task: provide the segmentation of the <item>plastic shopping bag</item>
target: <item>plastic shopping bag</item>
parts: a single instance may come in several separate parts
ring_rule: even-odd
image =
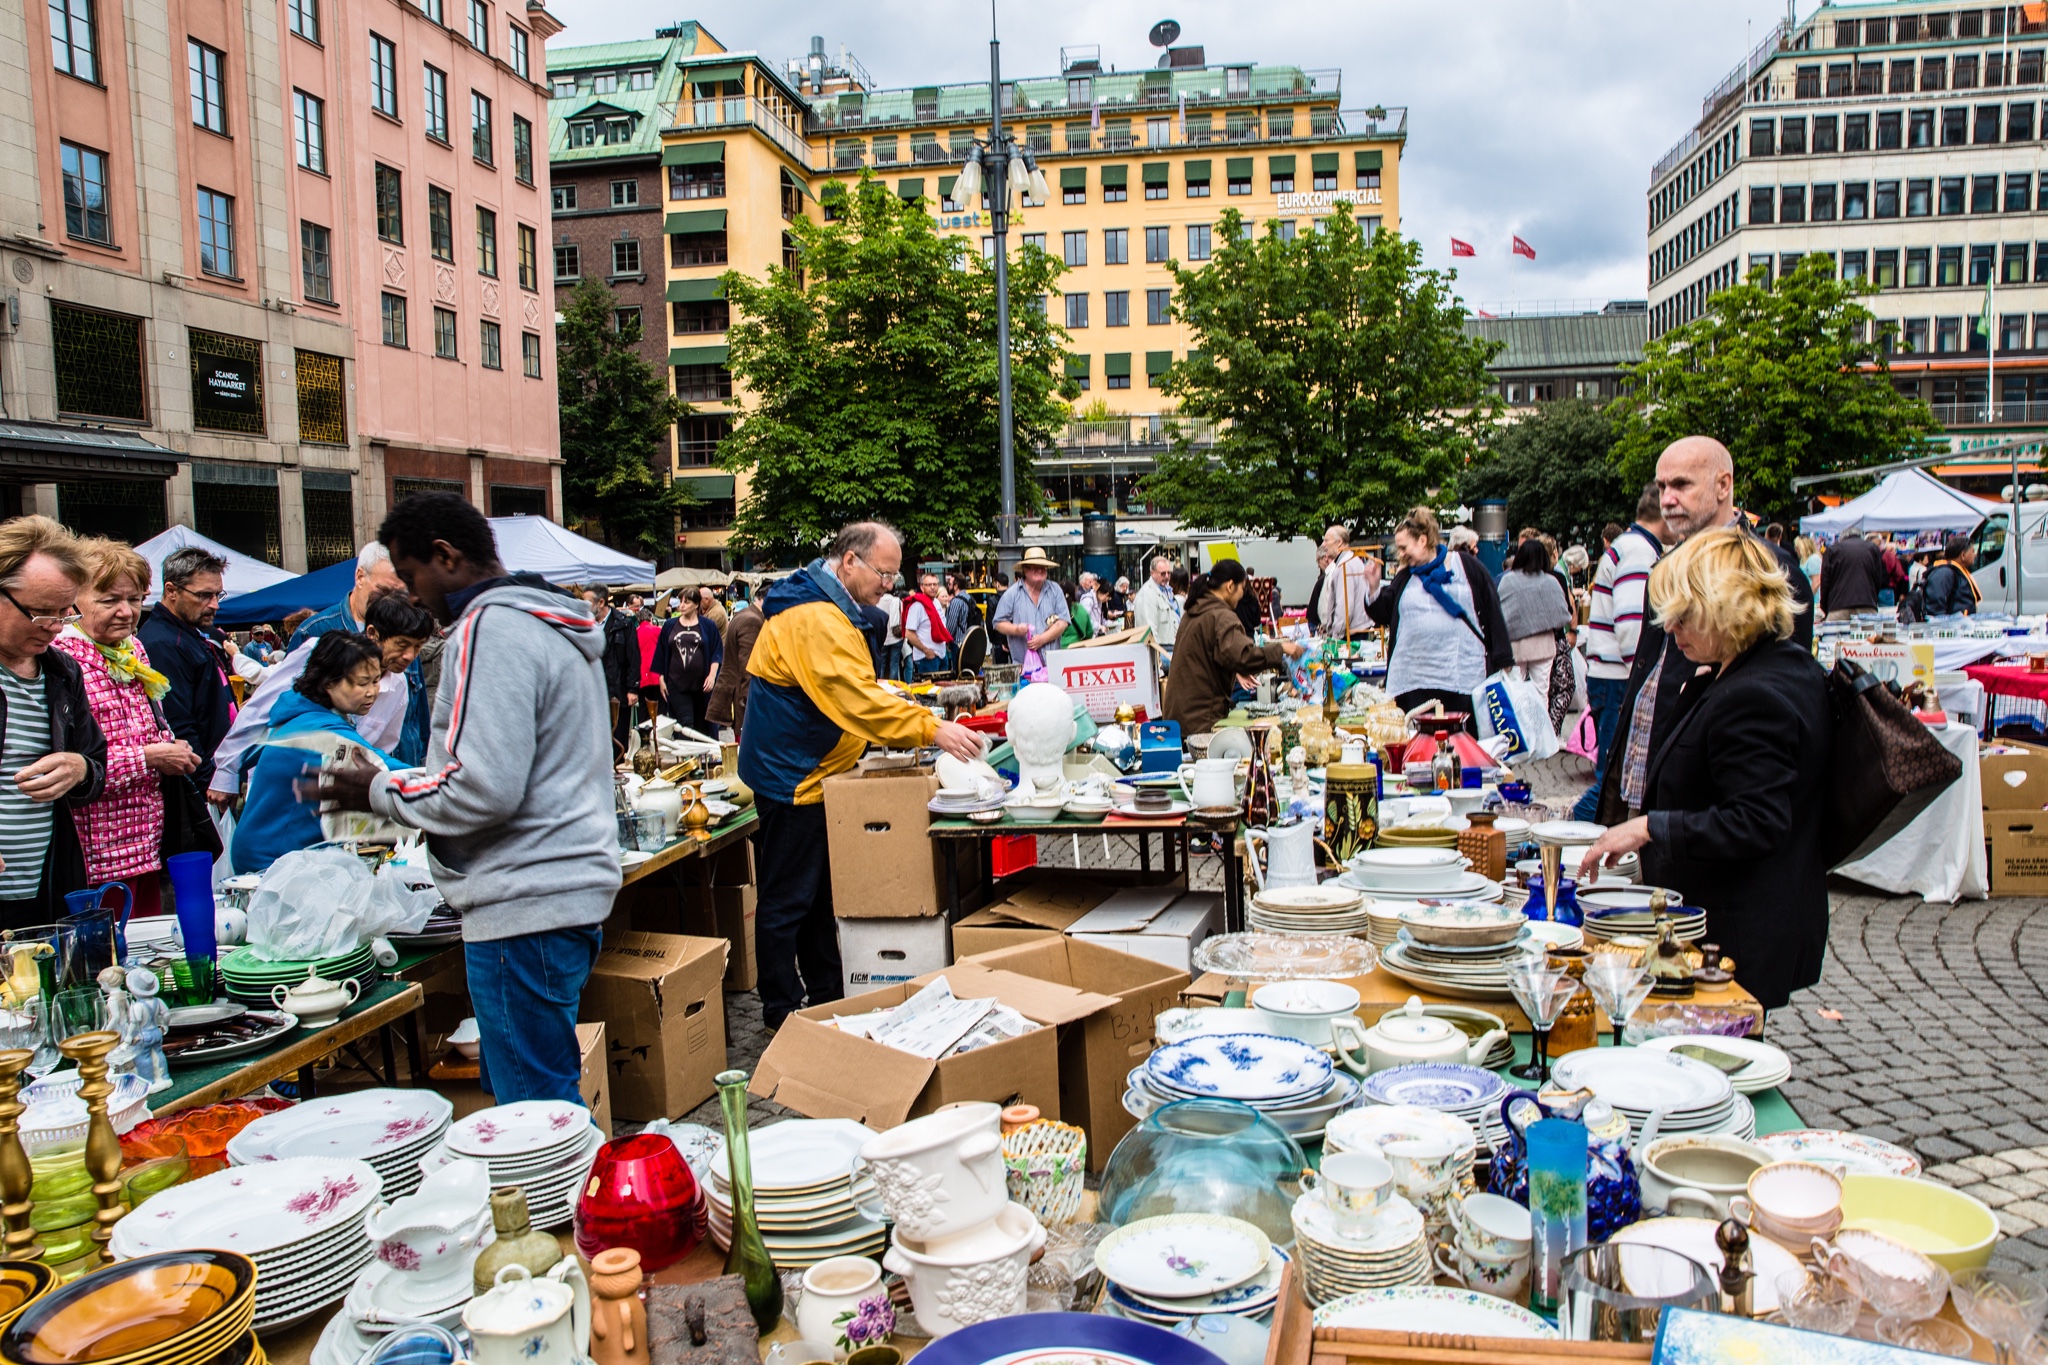
[[[1472,695],[1474,716],[1481,739],[1499,735],[1512,741],[1506,757],[1511,760],[1545,759],[1559,752],[1559,737],[1548,721],[1548,702],[1543,688],[1521,676],[1517,669],[1491,674]]]

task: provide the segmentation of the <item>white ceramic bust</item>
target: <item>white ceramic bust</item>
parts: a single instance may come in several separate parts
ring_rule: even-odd
[[[1046,682],[1030,683],[1016,693],[1008,708],[1007,733],[1019,764],[1019,790],[1048,792],[1059,789],[1064,782],[1064,756],[1076,737],[1072,698],[1060,687]]]

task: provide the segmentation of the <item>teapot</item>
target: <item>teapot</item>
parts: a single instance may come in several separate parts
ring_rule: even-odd
[[[356,1000],[360,992],[360,983],[351,977],[337,983],[320,977],[309,966],[307,980],[288,989],[281,984],[272,987],[271,998],[278,1008],[296,1016],[302,1025],[314,1028],[323,1028],[334,1022],[346,1008]]]
[[[1481,1065],[1495,1045],[1507,1037],[1506,1030],[1495,1028],[1474,1041],[1450,1021],[1427,1014],[1418,996],[1410,996],[1405,1006],[1382,1015],[1370,1029],[1364,1028],[1355,1017],[1332,1019],[1331,1026],[1339,1058],[1347,1068],[1365,1076],[1405,1064],[1425,1062],[1445,1062]]]
[[[1317,885],[1316,851],[1320,846],[1326,854],[1330,851],[1316,835],[1317,825],[1305,819],[1293,823],[1246,830],[1243,835],[1250,865],[1259,891]],[[1264,853],[1263,866],[1259,854],[1261,844]],[[1331,854],[1330,861],[1334,863],[1338,860]]]
[[[469,1302],[462,1310],[462,1322],[473,1338],[475,1365],[587,1365],[590,1339],[590,1304],[588,1287],[574,1256],[566,1256],[544,1278],[534,1279],[524,1265],[510,1264],[498,1270],[493,1289]]]

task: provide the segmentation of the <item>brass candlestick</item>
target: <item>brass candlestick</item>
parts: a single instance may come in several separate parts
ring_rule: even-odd
[[[34,1260],[42,1257],[42,1249],[34,1244],[35,1233],[31,1226],[33,1169],[19,1136],[18,1121],[27,1106],[19,1097],[23,1073],[35,1054],[29,1049],[0,1050],[0,1220],[5,1226],[4,1249],[0,1249],[0,1257],[9,1260]]]
[[[98,1204],[92,1238],[103,1258],[112,1260],[108,1248],[113,1224],[123,1216],[119,1177],[122,1155],[106,1104],[115,1087],[108,1077],[107,1056],[122,1039],[112,1030],[97,1030],[68,1037],[58,1046],[61,1053],[75,1062],[83,1081],[78,1093],[89,1109],[85,1165],[94,1182],[91,1188]]]

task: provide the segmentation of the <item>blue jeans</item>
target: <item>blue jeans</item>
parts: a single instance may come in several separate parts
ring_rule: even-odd
[[[501,1105],[527,1100],[559,1100],[580,1104],[581,1053],[575,1032],[582,990],[597,957],[602,937],[598,926],[581,926],[464,945],[469,992],[478,1023],[481,1045],[481,1084]]]
[[[1597,741],[1597,754],[1592,785],[1574,807],[1573,819],[1592,821],[1598,808],[1602,778],[1609,756],[1609,750],[1616,733],[1627,686],[1627,679],[1589,678],[1587,683],[1589,707],[1595,718]]]

